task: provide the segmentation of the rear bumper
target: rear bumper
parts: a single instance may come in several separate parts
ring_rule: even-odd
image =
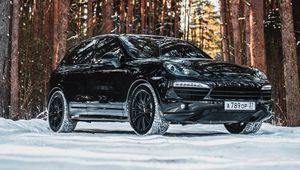
[[[256,111],[224,111],[224,100],[207,100],[205,101],[176,101],[165,103],[161,105],[164,118],[168,121],[175,123],[189,124],[194,123],[222,124],[225,123],[250,122],[264,121],[268,119],[272,116],[272,101],[256,101]],[[185,105],[185,107],[181,106]]]

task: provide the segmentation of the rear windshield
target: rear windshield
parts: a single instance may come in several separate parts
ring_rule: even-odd
[[[210,57],[201,50],[189,43],[179,39],[164,37],[130,36],[122,36],[121,38],[130,53],[136,58],[168,58],[172,59],[187,58],[202,58],[211,59]]]

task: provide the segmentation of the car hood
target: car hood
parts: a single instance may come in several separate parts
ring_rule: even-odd
[[[198,79],[205,81],[211,82],[216,86],[232,86],[247,87],[251,86],[252,87],[256,87],[260,88],[263,85],[268,83],[268,81],[263,79],[257,75],[256,71],[251,68],[230,63],[220,62],[213,60],[174,60],[171,62],[174,62],[183,66],[189,69],[191,69],[199,73],[200,75]]]
[[[200,77],[189,77],[189,79],[204,81],[213,86],[217,86],[246,87],[255,87],[259,88],[264,85],[268,83],[268,81],[261,78],[256,74],[256,71],[248,67],[238,65],[229,63],[221,62],[209,59],[170,59],[145,59],[141,60],[137,60],[132,63],[134,65],[160,65],[163,63],[168,62],[177,64],[189,69],[193,70],[199,73]]]

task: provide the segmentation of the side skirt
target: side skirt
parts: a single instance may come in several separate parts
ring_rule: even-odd
[[[77,115],[75,116],[71,116],[72,119],[78,121],[95,122],[128,122],[128,118],[127,117],[119,116],[107,116],[91,115]]]
[[[89,102],[84,103],[74,102],[70,102],[69,105],[70,115],[73,120],[90,122],[94,121],[105,122],[127,122],[128,120],[127,114],[125,114],[125,103],[119,102],[113,103],[109,103]]]

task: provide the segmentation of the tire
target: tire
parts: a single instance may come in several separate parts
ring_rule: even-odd
[[[262,122],[250,122],[246,123],[238,123],[228,124],[224,124],[225,128],[231,133],[234,134],[253,134],[257,132],[258,132],[262,125]]]
[[[62,133],[71,133],[75,128],[77,124],[77,121],[72,120],[69,115],[68,103],[62,91],[55,91],[51,96],[49,101],[48,104],[48,115],[47,117],[50,129],[55,132]]]
[[[149,84],[145,83],[144,83],[137,86],[130,95],[130,97],[127,103],[128,112],[130,124],[134,131],[137,135],[161,135],[165,134],[168,129],[169,125],[169,122],[168,122],[163,118],[159,103],[154,90]]]

